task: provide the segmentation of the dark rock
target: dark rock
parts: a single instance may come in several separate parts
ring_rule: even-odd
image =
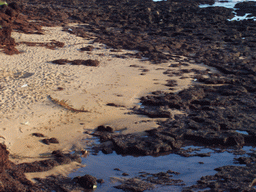
[[[96,131],[103,132],[108,132],[113,133],[114,131],[112,127],[108,126],[100,125],[102,126],[98,126],[96,129]]]
[[[173,87],[178,85],[176,80],[167,80],[167,84],[165,84],[166,86]]]
[[[52,63],[62,65],[66,65],[64,64],[69,63],[69,60],[65,59],[59,59],[57,60],[53,60]]]
[[[91,51],[95,48],[92,46],[86,46],[88,47],[83,47],[79,50],[84,51]]]
[[[72,61],[68,61],[73,65],[82,65],[84,62],[84,60],[74,60]]]
[[[59,165],[68,164],[74,161],[80,163],[81,163],[81,158],[76,155],[66,154],[58,150],[59,151],[53,151],[52,153],[53,159],[49,159],[41,161],[36,161],[32,163],[22,163],[17,165],[18,168],[24,172],[39,172],[51,170],[54,167]]]
[[[10,168],[10,164],[11,165],[9,161],[9,153],[6,149],[6,146],[1,144],[0,145],[0,155],[1,159],[0,164],[0,173],[2,173],[6,169]]]
[[[152,118],[171,118],[172,116],[171,112],[167,109],[164,107],[158,107],[153,106],[149,107],[144,107],[139,109],[138,112],[148,116]]]
[[[97,60],[93,60],[89,59],[84,61],[83,65],[90,66],[98,66],[100,62]]]
[[[149,174],[147,178],[146,179],[148,182],[156,184],[169,185],[184,185],[183,181],[181,180],[179,180],[171,179],[172,175],[171,175],[167,172],[158,172],[160,173],[153,174]]]
[[[131,191],[140,192],[147,190],[153,189],[154,187],[154,185],[144,181],[137,179],[133,178],[131,179],[125,180],[122,185],[114,186],[115,188],[125,190],[125,191],[127,190]]]
[[[247,13],[251,13],[252,16],[256,16],[256,12],[255,10],[256,6],[256,2],[252,1],[247,1],[249,2],[240,2],[235,5],[237,15],[239,16],[243,16]]]
[[[58,144],[60,142],[55,138],[51,138],[50,137],[49,142],[52,143]]]
[[[39,133],[32,133],[32,136],[41,137],[45,137],[43,134]]]
[[[104,147],[102,150],[103,153],[105,154],[109,154],[113,153],[113,149],[109,147]]]
[[[60,91],[64,90],[64,88],[62,87],[57,87],[57,90]]]
[[[129,174],[127,173],[122,173],[122,176],[129,176]]]
[[[49,145],[50,143],[49,139],[44,139],[41,141],[45,144]]]
[[[55,150],[57,151],[53,151],[52,154],[56,157],[64,157],[65,155],[59,150]]]
[[[97,183],[103,184],[105,181],[102,179],[97,179]]]
[[[52,143],[57,144],[60,142],[55,138],[51,138],[49,139],[43,139],[42,141],[43,143],[48,145]]]
[[[125,106],[113,103],[108,103],[105,105],[109,106],[118,107],[123,107]]]
[[[212,176],[207,176],[201,177],[201,178],[197,183],[197,184],[190,187],[187,187],[183,190],[188,190],[203,189],[209,187],[213,191],[227,190],[230,191],[251,191],[252,187],[254,183],[255,175],[256,173],[255,166],[224,166],[222,167],[214,169],[219,172]]]
[[[21,192],[21,191],[26,192],[42,192],[43,188],[40,187],[28,180],[25,175],[22,169],[19,169],[19,167],[12,163],[9,159],[9,153],[6,149],[6,145],[0,144],[0,178],[1,182],[0,187],[0,191],[7,192],[11,191],[10,192],[14,191]]]
[[[75,177],[73,180],[81,185],[83,188],[87,189],[91,189],[95,188],[96,185],[97,187],[97,178],[93,176],[89,175],[85,175],[81,177]]]

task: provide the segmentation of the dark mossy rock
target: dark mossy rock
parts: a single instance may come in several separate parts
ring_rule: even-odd
[[[89,189],[93,189],[97,187],[97,178],[93,176],[87,174],[81,177],[79,176],[80,177],[75,177],[73,180],[78,183],[84,188]]]

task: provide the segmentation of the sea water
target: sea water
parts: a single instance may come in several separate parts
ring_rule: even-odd
[[[235,3],[236,5],[237,3],[247,1],[245,0],[229,0],[225,1],[217,1],[212,5],[204,4],[199,6],[200,8],[211,7],[219,6],[220,7],[233,8],[235,7]],[[250,1],[254,1],[256,0],[252,0]]]
[[[231,8],[235,10],[237,8],[234,8],[237,3],[241,2],[252,1],[256,1],[256,0],[217,0],[213,5],[205,4],[199,5],[200,8],[213,7],[222,7]],[[254,17],[249,17],[248,19],[248,16],[250,16],[250,13],[248,13],[243,16],[237,16],[235,12],[234,11],[235,17],[231,19],[230,20],[230,21],[235,20],[253,19],[256,21],[256,18]],[[167,1],[165,0],[152,0],[156,2],[161,1]]]
[[[230,21],[235,20],[240,21],[238,20],[254,19],[252,20],[256,21],[256,17],[247,17],[251,15],[252,14],[248,13],[243,16],[237,16],[235,10],[238,8],[235,8],[235,5],[240,2],[252,1],[256,1],[256,0],[228,0],[230,1],[226,0],[228,1],[216,1],[213,5],[205,4],[199,5],[200,8],[213,7],[223,7],[235,9],[234,10],[235,17],[231,19],[228,20]]]
[[[197,150],[189,154],[202,153],[210,153],[210,157],[203,157],[197,156],[185,157],[175,154],[171,154],[154,157],[155,156],[142,156],[138,157],[130,156],[125,156],[119,155],[114,152],[107,155],[100,152],[96,155],[90,155],[87,157],[82,159],[82,163],[86,165],[86,166],[69,175],[69,177],[84,176],[82,175],[88,174],[94,176],[98,179],[104,179],[104,184],[98,184],[98,188],[93,191],[97,192],[103,191],[106,192],[115,192],[122,191],[113,187],[121,183],[117,180],[138,177],[140,172],[153,173],[166,172],[170,170],[181,173],[178,175],[173,175],[172,179],[178,180],[178,179],[182,180],[186,187],[193,185],[203,176],[209,175],[213,175],[217,173],[214,169],[222,166],[229,165],[243,166],[245,165],[235,164],[234,158],[248,155],[235,155],[227,151],[220,153],[207,148],[201,147],[190,146],[184,148],[185,150],[189,148],[195,148]],[[151,192],[164,191],[182,191],[182,186],[178,186],[156,185],[156,189],[150,190]],[[252,147],[244,147],[243,150],[249,152]],[[128,176],[122,176],[123,172],[129,174]],[[114,170],[117,168],[121,170]]]

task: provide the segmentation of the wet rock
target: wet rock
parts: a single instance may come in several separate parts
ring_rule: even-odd
[[[109,154],[113,153],[113,149],[109,147],[104,147],[103,149],[102,147],[102,152],[105,154]]]
[[[102,179],[97,179],[97,183],[103,184],[105,181]]]
[[[79,176],[80,177],[75,177],[73,180],[78,183],[84,188],[89,189],[93,189],[97,187],[97,178],[93,176],[86,174],[88,175],[85,175],[81,177]]]
[[[45,137],[43,134],[39,133],[32,133],[32,136],[39,137]]]
[[[52,138],[48,139],[43,139],[42,141],[43,143],[48,145],[52,143],[54,144],[58,144],[60,142],[55,138]]]
[[[171,175],[167,172],[158,172],[160,173],[150,174],[149,174],[145,180],[149,182],[154,184],[169,185],[185,185],[182,180],[171,179],[172,175]]]
[[[21,169],[10,161],[9,160],[9,153],[6,149],[5,145],[0,144],[0,171],[0,181],[1,179],[0,187],[0,191],[13,191],[22,192],[20,191],[27,192],[42,192],[43,188],[40,187],[28,180],[25,175],[22,169]]]
[[[71,178],[59,175],[52,175],[47,177],[42,179],[43,178],[34,178],[34,179],[41,188],[42,186],[43,191],[63,191],[67,192],[78,191],[84,191],[84,188],[79,185],[79,184],[74,182]]]
[[[54,158],[50,159],[41,161],[36,161],[32,163],[22,163],[17,165],[18,168],[24,172],[38,172],[47,171],[51,169],[55,166],[66,164],[68,164],[74,161],[80,163],[81,161],[80,157],[76,155],[66,154],[65,154],[58,150],[59,151],[53,151],[52,153],[52,157]]]
[[[91,51],[95,48],[92,46],[86,46],[88,47],[83,47],[79,49],[82,51]]]
[[[246,167],[238,166],[226,166],[214,169],[219,172],[212,176],[203,176],[197,183],[197,184],[190,187],[187,187],[183,190],[186,191],[198,189],[202,189],[209,188],[213,191],[220,191],[224,190],[231,191],[251,191],[252,189],[252,184],[255,178],[256,174],[255,166],[251,166],[244,166]]]
[[[252,157],[238,157],[240,158],[235,158],[236,161],[240,164],[251,164],[251,163],[256,161],[256,158]]]
[[[153,95],[141,98],[143,105],[151,107],[157,105],[173,108],[185,109],[191,114],[185,118],[184,118],[182,123],[180,120],[169,120],[162,125],[167,128],[165,129],[157,131],[160,135],[164,132],[169,132],[173,137],[203,143],[209,145],[216,145],[231,146],[235,145],[242,146],[247,142],[252,142],[251,138],[254,137],[252,133],[247,136],[231,131],[241,126],[241,121],[247,122],[250,118],[253,122],[254,112],[250,115],[244,112],[245,106],[240,106],[241,101],[250,108],[250,106],[254,106],[254,104],[249,97],[246,104],[240,98],[248,96],[248,92],[244,87],[240,87],[229,85],[230,86],[212,87],[198,87],[190,88],[187,90],[182,91],[176,95],[172,94]],[[245,130],[249,131],[254,125],[249,123],[251,125]],[[239,116],[234,115],[239,111]],[[179,130],[173,128],[179,127]],[[156,132],[152,132],[152,134],[156,134]]]
[[[112,127],[108,126],[100,125],[102,126],[98,126],[96,129],[96,131],[103,132],[108,132],[113,133],[114,131]]]
[[[10,164],[11,165],[9,161],[9,153],[6,149],[6,147],[7,146],[0,144],[0,155],[1,159],[0,163],[1,161],[0,166],[0,173],[1,173],[6,169],[10,168]]]
[[[237,145],[242,146],[245,144],[243,136],[237,133],[231,133],[229,134],[228,132],[220,134],[212,132],[196,131],[189,131],[184,135],[184,139],[190,140],[208,145],[216,145],[229,146],[233,146]]]
[[[138,113],[141,113],[148,116],[152,118],[171,118],[172,116],[171,112],[167,109],[169,108],[162,107],[158,107],[154,106],[155,107],[147,107],[139,108]]]
[[[240,2],[235,5],[236,11],[234,12],[236,12],[238,16],[243,16],[247,13],[251,13],[251,16],[256,16],[256,10],[255,12],[256,4],[254,1],[249,1],[247,2]]]
[[[137,192],[141,192],[147,190],[153,189],[154,187],[154,185],[144,181],[138,180],[140,179],[133,178],[131,179],[125,180],[121,185],[115,186],[114,187],[118,189],[121,189],[126,191],[127,190]]]
[[[178,147],[177,142],[174,138],[170,137],[166,138],[163,140],[159,139],[161,138],[149,137],[140,137],[135,135],[129,134],[128,135],[124,135],[116,136],[111,139],[113,142],[114,146],[114,150],[118,153],[124,154],[145,155],[149,155],[158,154],[158,153],[171,151],[173,148]]]
[[[171,185],[180,186],[184,185],[183,181],[181,180],[171,178],[174,176],[170,174],[174,174],[177,175],[180,173],[169,170],[166,172],[152,173],[140,172],[139,177],[129,179],[122,181],[122,184],[118,186],[115,186],[115,188],[126,190],[135,191],[142,191],[152,189],[155,187],[155,184],[168,185],[168,186]]]

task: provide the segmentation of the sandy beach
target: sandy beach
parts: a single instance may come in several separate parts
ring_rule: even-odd
[[[129,113],[131,108],[140,107],[139,98],[151,92],[160,90],[177,92],[190,86],[193,82],[194,73],[188,73],[181,76],[169,77],[162,72],[170,69],[170,65],[180,63],[176,60],[156,65],[146,59],[142,60],[134,58],[117,58],[116,55],[137,52],[124,50],[113,52],[104,44],[92,43],[93,39],[85,39],[62,31],[62,27],[43,27],[44,35],[24,34],[13,32],[12,37],[18,42],[39,42],[46,43],[52,40],[63,42],[65,47],[53,50],[38,46],[28,46],[22,43],[16,47],[22,53],[10,56],[1,53],[1,118],[0,122],[1,128],[1,142],[6,144],[11,153],[12,161],[16,163],[36,161],[43,155],[58,149],[63,151],[80,150],[86,148],[83,138],[91,137],[83,132],[87,131],[92,132],[98,125],[109,125],[122,133],[139,133],[143,135],[143,131],[158,127],[157,118],[153,119],[145,116]],[[70,60],[83,59],[90,59],[97,60],[101,63],[97,67],[78,65],[58,65],[51,62],[58,59],[66,59]],[[189,65],[171,69],[171,70],[192,69],[207,70],[206,66],[184,61],[187,57],[179,57],[179,60]],[[41,142],[42,138],[33,136],[32,133],[41,133],[47,138],[56,138],[60,143],[47,145]],[[89,111],[87,112],[73,112],[53,102],[50,98],[62,101],[76,109]],[[165,85],[169,79],[177,80],[178,86],[171,90]],[[83,52],[79,49],[91,45],[95,48],[90,52]],[[178,110],[171,110],[172,114],[183,113]]]
[[[183,1],[119,0],[97,0],[87,1],[65,0],[58,1],[19,0],[3,3],[0,7],[0,151],[0,191],[17,192],[83,191],[87,189],[110,192],[123,190],[142,191],[196,191],[200,190],[223,191],[255,191],[256,165],[256,133],[255,129],[256,115],[256,61],[256,47],[255,2],[239,1],[232,1],[234,9],[214,5],[214,0]],[[246,20],[238,20],[237,16],[244,16]]]

